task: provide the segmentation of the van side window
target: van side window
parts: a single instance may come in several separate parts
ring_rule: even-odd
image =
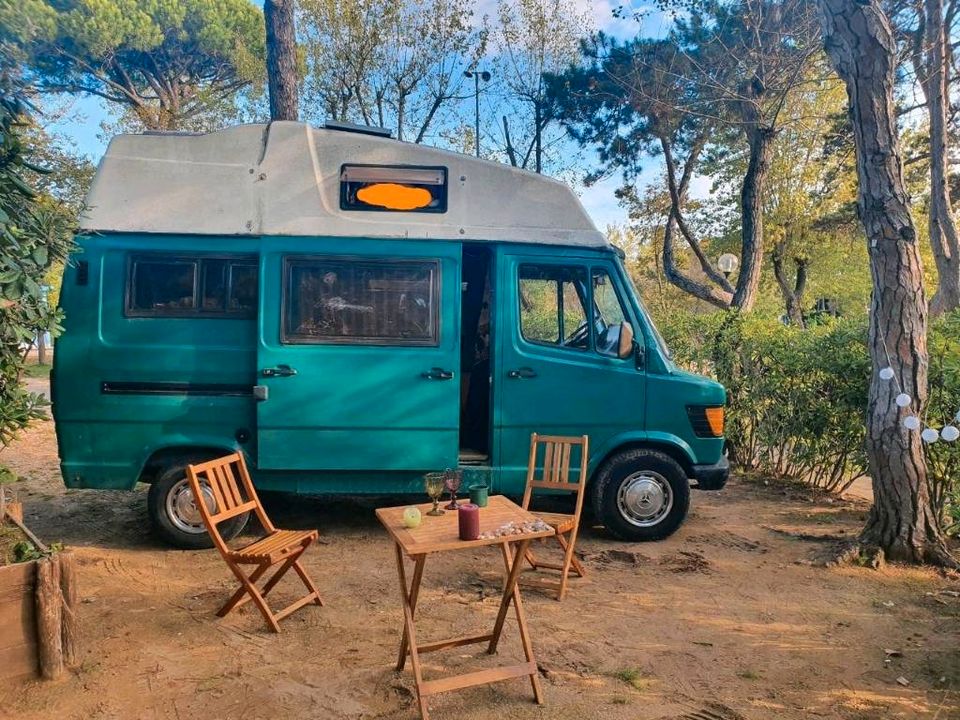
[[[617,356],[621,323],[626,320],[626,315],[612,279],[606,270],[595,268],[592,272],[594,309],[595,313],[596,350],[599,354],[613,357]]]
[[[287,258],[284,275],[283,341],[290,343],[335,343],[391,345],[436,345],[438,341],[438,306],[440,274],[438,261],[380,260],[353,258]]]
[[[581,350],[587,350],[589,339],[589,327],[585,308],[586,272],[583,267],[546,265],[521,265],[518,274],[518,283],[520,310],[520,329],[523,338],[529,342]]]
[[[193,256],[176,256],[153,254],[133,257],[129,264],[126,309],[127,316],[148,317],[249,317],[256,313],[257,299],[257,267],[255,258],[232,258]]]

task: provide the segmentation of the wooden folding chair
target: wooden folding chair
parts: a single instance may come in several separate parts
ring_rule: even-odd
[[[275,528],[263,509],[253,485],[242,453],[236,453],[221,458],[187,467],[187,477],[205,526],[228,566],[242,584],[216,615],[222,617],[252,599],[273,631],[280,632],[279,621],[311,602],[323,606],[321,596],[299,561],[300,556],[319,537],[316,530],[295,531]],[[267,535],[240,549],[234,550],[227,545],[218,530],[218,525],[231,518],[251,510],[255,512]],[[265,598],[292,567],[310,592],[278,612],[272,612]],[[212,513],[204,500],[200,483],[206,483],[213,495],[216,507]],[[255,585],[265,572],[279,563],[280,567],[268,580],[260,591]],[[252,572],[248,577],[240,565],[255,565]]]
[[[589,441],[586,435],[580,437],[542,436],[532,433],[526,484],[522,505],[527,511],[535,489],[571,492],[577,494],[574,515],[533,511],[539,517],[554,528],[556,539],[563,551],[563,564],[540,561],[528,550],[524,557],[534,570],[545,569],[560,572],[560,580],[521,578],[521,585],[556,591],[556,600],[562,600],[566,593],[568,577],[571,571],[579,577],[585,576],[585,569],[574,554],[586,486],[589,454]],[[580,449],[579,475],[576,482],[569,481],[572,449],[578,445]],[[538,450],[540,445],[544,446],[542,474],[537,478]]]

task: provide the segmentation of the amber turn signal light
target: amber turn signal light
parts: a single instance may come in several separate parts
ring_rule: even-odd
[[[723,435],[724,429],[725,411],[724,407],[709,407],[705,409],[705,416],[710,429],[715,436],[719,437]]]
[[[721,406],[706,407],[702,406],[687,406],[688,416],[696,436],[704,438],[712,438],[722,437],[724,430],[725,408]]]

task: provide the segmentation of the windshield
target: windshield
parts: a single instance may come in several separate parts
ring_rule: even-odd
[[[629,280],[627,284],[629,290],[633,296],[643,320],[653,336],[662,355],[666,358],[672,358],[672,354],[663,337],[654,323],[651,318],[643,303],[641,295],[632,278],[623,265],[622,260],[618,257],[617,261],[620,267],[623,272],[623,276]]]

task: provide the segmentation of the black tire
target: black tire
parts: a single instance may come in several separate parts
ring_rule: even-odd
[[[664,453],[648,449],[630,449],[619,452],[607,460],[598,472],[594,482],[593,497],[596,516],[601,520],[610,534],[619,539],[629,541],[655,541],[668,537],[681,525],[688,512],[690,488],[686,473],[674,459]]]
[[[189,518],[170,515],[178,507],[183,507],[183,502],[192,502],[192,495],[186,482],[186,466],[191,463],[201,462],[211,458],[205,457],[190,457],[171,461],[169,465],[160,471],[150,487],[147,498],[148,512],[153,532],[163,541],[175,547],[183,549],[203,549],[213,547],[213,543],[198,515]],[[219,524],[219,530],[226,541],[237,536],[247,524],[249,517],[248,512]],[[188,494],[180,498],[183,492]]]

